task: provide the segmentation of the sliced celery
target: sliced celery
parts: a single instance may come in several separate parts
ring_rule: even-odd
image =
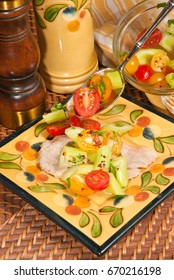
[[[66,129],[65,132],[65,133],[72,141],[77,142],[77,138],[79,133],[85,129],[78,127],[70,127]]]
[[[115,89],[119,89],[123,87],[123,82],[120,74],[119,71],[117,71],[113,70],[115,71],[110,71],[106,72],[106,74],[110,80],[112,85],[112,89],[114,90]]]
[[[63,109],[59,109],[61,110],[54,111],[43,115],[43,118],[45,122],[49,124],[54,122],[63,120],[67,119],[66,115]]]
[[[59,167],[69,167],[71,166],[80,164],[88,162],[87,161],[87,153],[79,149],[74,147],[64,146],[62,150],[61,151],[59,158]]]
[[[112,173],[109,173],[110,179],[108,187],[106,189],[107,192],[110,193],[114,194],[115,195],[124,195],[124,192],[118,181]]]
[[[125,157],[121,156],[118,157],[111,161],[111,171],[115,176],[119,183],[122,187],[126,187],[128,185],[128,181],[127,164],[127,159]]]
[[[99,148],[96,154],[96,157],[94,163],[94,170],[100,169],[105,171],[108,172],[109,170],[110,163],[111,157],[111,150],[109,146],[103,146]]]
[[[91,164],[79,164],[81,165],[76,165],[72,166],[65,171],[62,175],[60,179],[63,181],[65,181],[70,177],[73,175],[79,174],[80,175],[85,175],[92,171],[93,169],[93,165]]]

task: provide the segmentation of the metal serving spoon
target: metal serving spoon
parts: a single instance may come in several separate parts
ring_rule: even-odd
[[[123,82],[123,86],[122,89],[120,89],[119,93],[111,98],[107,103],[107,107],[112,104],[115,100],[119,98],[122,93],[123,93],[125,85],[125,81],[123,75],[123,70],[125,66],[128,62],[130,58],[132,58],[135,53],[142,47],[145,42],[155,29],[157,26],[173,8],[174,6],[174,0],[169,0],[165,5],[162,11],[161,12],[150,27],[147,30],[143,35],[136,43],[132,48],[127,56],[119,66],[115,69],[109,68],[105,68],[98,71],[92,74],[94,75],[91,76],[98,74],[102,76],[105,72],[112,71],[119,71],[121,78]],[[69,104],[70,105],[72,106],[72,97],[71,97],[67,104],[67,109]],[[106,109],[106,106],[101,107],[97,113],[102,111]],[[82,86],[82,87],[86,87],[88,82],[88,79]]]

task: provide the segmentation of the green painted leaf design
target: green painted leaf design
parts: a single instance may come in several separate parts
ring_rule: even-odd
[[[110,222],[111,226],[115,228],[116,227],[117,227],[122,224],[123,220],[122,209],[117,209],[112,216],[111,215]]]
[[[117,104],[119,105],[116,105],[111,109],[105,113],[103,114],[98,114],[104,116],[108,116],[118,114],[125,110],[126,106],[127,105],[121,104]]]
[[[75,5],[77,9],[78,6],[78,0],[71,0]]]
[[[65,186],[63,184],[57,183],[44,183],[43,185],[48,188],[55,189],[65,189]]]
[[[93,224],[91,230],[92,237],[96,238],[96,237],[100,236],[102,232],[102,228],[101,223],[97,216],[91,212],[89,210],[89,212],[93,219]]]
[[[82,0],[82,2],[81,6],[82,6],[88,1],[86,0]]]
[[[153,186],[149,186],[143,189],[143,191],[149,191],[153,193],[154,194],[159,194],[160,192],[160,188],[156,186],[152,185]]]
[[[116,208],[112,206],[106,206],[102,208],[99,210],[99,212],[104,213],[111,212],[115,211]]]
[[[82,2],[80,8],[81,8],[86,4],[87,0],[82,0]]]
[[[64,4],[56,4],[54,5],[53,5],[46,9],[44,16],[47,21],[52,22],[54,21],[58,14],[60,10],[68,6]]]
[[[171,181],[169,179],[165,177],[161,174],[160,174],[156,177],[155,181],[160,185],[166,185]]]
[[[80,227],[84,227],[88,225],[90,221],[90,219],[88,215],[84,212],[82,212],[82,216],[79,222]]]
[[[47,123],[43,122],[45,123],[40,123],[40,124],[36,126],[34,133],[37,138],[44,129],[45,131],[45,129],[47,125]]]
[[[34,186],[27,187],[32,191],[38,193],[54,192],[52,193],[56,192],[50,188],[48,188],[44,186],[36,185],[32,185]]]
[[[34,1],[34,5],[39,6],[43,4],[44,2],[44,0],[34,0],[33,3]]]
[[[160,141],[161,141],[167,144],[174,144],[174,135],[170,136],[164,137],[159,137]]]
[[[12,161],[17,159],[22,155],[18,154],[11,154],[6,152],[0,151],[0,160],[7,161]]]
[[[155,138],[154,140],[153,138],[154,146],[155,150],[160,153],[163,153],[164,151],[164,147],[160,140],[158,139],[160,138]]]
[[[35,15],[36,19],[37,22],[40,27],[40,28],[45,29],[46,29],[46,26],[43,20],[37,11],[35,11]]]
[[[142,116],[143,110],[135,110],[131,112],[130,117],[131,120],[134,124],[136,120],[141,114]]]
[[[141,186],[142,188],[149,184],[151,180],[152,176],[151,172],[148,171],[144,173],[141,175]]]
[[[117,121],[112,124],[116,125],[118,127],[124,127],[127,126],[125,127],[130,126],[132,127],[133,125],[128,122],[124,121]]]
[[[0,168],[5,169],[13,169],[22,170],[22,167],[21,169],[20,165],[17,164],[12,162],[0,162]]]

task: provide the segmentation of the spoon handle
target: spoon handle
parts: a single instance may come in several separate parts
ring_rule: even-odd
[[[147,30],[144,34],[136,43],[132,48],[125,60],[118,66],[118,69],[122,71],[124,67],[132,56],[140,49],[147,39],[155,29],[159,23],[163,20],[168,13],[173,9],[174,5],[174,0],[171,0],[167,2],[164,7],[160,14],[158,16],[153,23]]]

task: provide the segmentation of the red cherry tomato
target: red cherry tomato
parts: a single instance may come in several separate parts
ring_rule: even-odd
[[[74,101],[74,105],[75,109],[79,116],[86,118],[91,116],[93,115],[99,110],[100,106],[100,95],[96,89],[87,87],[85,88],[78,88],[73,97]]]
[[[170,73],[174,73],[174,68],[173,70],[170,66],[166,66],[164,74],[166,75]]]
[[[143,48],[152,48],[157,46],[160,42],[162,38],[162,32],[157,28],[156,28],[149,37],[146,41],[143,46]],[[144,30],[138,35],[137,40],[139,40],[141,36],[142,37],[143,36],[147,29]]]
[[[98,191],[104,190],[108,186],[110,178],[109,174],[105,171],[101,170],[96,170],[92,171],[85,176],[85,181],[88,187],[89,187],[93,190]]]
[[[142,82],[143,82],[149,79],[153,73],[153,72],[152,68],[148,65],[144,64],[145,65],[141,65],[137,68],[139,69],[135,72],[135,75],[136,79]]]
[[[99,130],[101,128],[101,124],[97,121],[92,119],[87,119],[73,115],[74,116],[70,116],[70,122],[72,126],[76,126],[89,130],[93,129],[94,130]]]
[[[46,129],[49,134],[50,135],[54,137],[54,136],[63,135],[65,131],[66,128],[70,127],[70,123],[69,119],[65,119],[67,120],[58,121],[50,124],[46,126]]]

